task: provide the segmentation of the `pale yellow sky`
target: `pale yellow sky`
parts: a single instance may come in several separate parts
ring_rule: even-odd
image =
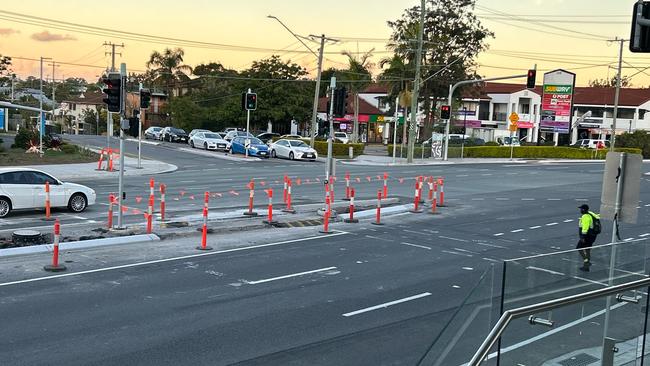
[[[277,21],[265,17],[270,14],[278,17],[299,35],[320,34],[337,37],[387,39],[391,32],[385,21],[398,18],[405,8],[419,4],[418,0],[359,0],[355,1],[249,0],[245,2],[190,0],[181,3],[166,0],[112,1],[114,11],[104,11],[106,3],[75,0],[24,0],[5,4],[0,11],[0,54],[28,58],[50,57],[58,61],[101,66],[97,68],[62,65],[56,69],[56,77],[81,76],[94,79],[110,62],[101,43],[108,41],[126,44],[117,62],[126,62],[130,71],[144,70],[150,52],[176,46],[167,42],[159,44],[97,34],[84,34],[72,28],[58,29],[39,22],[35,25],[21,17],[17,18],[2,11],[115,30],[195,41],[264,48],[306,51]],[[539,69],[565,68],[576,72],[578,85],[585,85],[589,79],[612,77],[616,71],[602,64],[615,65],[619,47],[604,40],[615,37],[629,37],[629,24],[633,0],[478,0],[476,12],[480,15],[484,25],[495,32],[495,39],[489,40],[490,50],[479,57],[479,73],[487,77],[521,73],[536,63]],[[210,49],[184,46],[187,65],[216,61],[239,70],[249,66],[251,61],[270,56],[273,52],[249,52],[240,50]],[[326,47],[326,66],[343,66],[346,57],[339,54],[342,50],[363,51],[374,49],[374,62],[388,55],[382,42],[359,42],[343,38],[344,42]],[[636,86],[650,86],[650,75],[630,67],[650,67],[645,55],[628,53],[626,44],[624,76],[638,73],[631,82]],[[38,75],[38,62],[14,58],[14,67],[20,76]],[[313,71],[316,65],[316,58],[308,53],[279,53]],[[527,18],[504,17],[503,13]],[[51,67],[47,67],[44,75],[51,75]],[[572,37],[564,37],[557,34],[567,34]]]

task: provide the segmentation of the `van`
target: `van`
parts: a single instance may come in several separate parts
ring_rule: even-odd
[[[606,140],[596,139],[581,139],[569,146],[577,148],[590,149],[596,149],[598,146],[600,142],[600,146],[605,148],[609,148],[610,146],[610,142]]]

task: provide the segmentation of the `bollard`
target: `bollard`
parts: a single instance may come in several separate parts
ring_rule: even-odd
[[[269,188],[266,192],[268,196],[268,218],[267,220],[263,220],[263,222],[269,225],[273,225],[278,224],[276,223],[278,222],[273,220],[273,203],[272,205],[273,192],[272,188]]]
[[[161,183],[159,187],[160,191],[160,207],[161,221],[165,221],[165,210],[166,206],[165,202],[166,186],[166,185]]]
[[[114,195],[110,193],[109,197],[108,216],[108,220],[107,225],[108,229],[112,229],[113,225],[113,206],[115,199]]]
[[[288,185],[287,191],[286,208],[281,211],[289,213],[294,213],[295,215],[296,211],[292,208],[292,180],[289,178],[287,182],[287,187]]]
[[[155,182],[153,178],[150,178],[149,184],[150,190],[150,198],[149,200],[151,207],[152,214],[155,210],[154,208],[155,202]]]
[[[330,211],[331,210],[327,209],[324,214],[323,229],[318,231],[324,234],[328,234],[332,233],[329,229],[329,225]],[[326,205],[329,209],[330,205],[329,196],[327,197],[326,198]]]
[[[44,220],[48,221],[52,219],[51,216],[51,211],[50,190],[50,186],[49,181],[45,181],[45,216]]]
[[[252,216],[257,216],[257,213],[253,211],[254,193],[254,188],[255,184],[253,180],[251,180],[248,185],[249,191],[249,204],[248,211],[244,212],[242,215],[254,217]]]
[[[98,166],[96,170],[99,171],[103,170],[102,169],[102,165],[104,154],[106,150],[105,148],[102,148],[100,152],[99,157]]]
[[[383,223],[381,223],[381,207],[382,191],[380,190],[378,190],[377,196],[376,215],[376,221],[371,223],[374,225],[383,225]]]
[[[422,194],[422,192],[424,181],[423,176],[416,177],[419,185],[418,190],[419,203],[424,203],[424,198]]]
[[[433,185],[433,191],[434,193],[431,200],[431,214],[437,214],[437,209],[436,211],[437,205],[437,185]]]
[[[354,205],[355,189],[351,187],[350,192],[350,197],[349,214],[349,218],[345,219],[344,218],[344,222],[349,223],[359,223],[358,219],[354,219]]]
[[[43,267],[45,271],[53,272],[57,272],[66,270],[65,266],[59,264],[59,251],[60,229],[60,224],[57,218],[54,224],[54,235],[53,250],[52,263],[51,265],[47,265]]]
[[[212,250],[212,247],[207,246],[207,228],[208,210],[209,196],[209,192],[205,192],[204,204],[203,211],[203,219],[202,234],[201,245],[195,248],[198,250]]]
[[[345,175],[346,191],[345,190],[346,194],[344,200],[350,200],[350,175],[349,171],[346,171]]]
[[[433,200],[433,177],[430,176],[428,179],[428,188],[429,186],[428,200],[431,201]]]
[[[152,210],[153,206],[153,196],[150,196],[148,210],[146,215],[147,223],[146,222],[147,228],[147,234],[151,234],[152,232],[152,222],[153,214]]]
[[[335,177],[332,176],[329,182],[330,201],[330,203],[333,203],[335,199],[334,194],[334,189]]]
[[[414,209],[410,210],[410,212],[415,213],[419,213],[423,211],[419,210],[419,205],[420,199],[418,195],[419,189],[419,183],[417,179],[416,180],[415,184],[414,197]]]
[[[387,183],[388,177],[388,173],[385,172],[383,176],[383,198],[386,199],[387,197],[388,192]]]
[[[106,170],[112,172],[113,170],[113,151],[112,149],[108,149],[108,162],[106,168]]]
[[[439,178],[438,181],[439,187],[440,185],[440,198],[438,204],[441,207],[445,206],[444,205],[444,178]]]
[[[288,186],[288,178],[286,174],[284,175],[283,192],[283,202],[285,203],[287,202]]]

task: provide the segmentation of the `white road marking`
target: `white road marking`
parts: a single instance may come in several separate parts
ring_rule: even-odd
[[[457,177],[469,177],[469,175],[465,174],[461,174],[463,175],[457,175]]]
[[[349,317],[368,312],[376,310],[381,309],[387,308],[394,305],[410,301],[415,300],[429,296],[433,295],[427,291],[423,293],[412,296],[389,302],[362,309],[347,313],[342,314],[343,317]]]
[[[453,247],[455,248],[451,248],[456,251],[470,253],[475,254],[479,254],[479,253],[464,249]]]
[[[506,247],[493,244],[478,242],[474,242],[474,244],[482,246],[486,246],[489,247],[505,249]]]
[[[469,242],[469,240],[462,239],[450,237],[444,236],[439,236],[439,238],[452,240],[454,241],[465,242]]]
[[[412,233],[420,235],[428,235],[428,234],[421,232],[405,229],[402,231]]]
[[[325,238],[322,236],[314,236],[305,238],[287,240],[283,241],[257,245],[248,247],[235,248],[218,251],[188,255],[184,256],[162,259],[122,265],[89,270],[34,278],[22,280],[0,283],[0,287],[41,281],[67,277],[93,273],[105,272],[119,269],[130,268],[175,261],[208,256],[226,253],[243,251],[248,250],[269,247],[319,239]],[[327,237],[331,237],[349,234],[348,232],[340,231],[336,231],[333,233],[328,235]]]
[[[523,229],[514,229],[516,230],[512,230],[509,232],[514,233],[521,232],[525,230]]]
[[[460,289],[461,287],[458,285],[452,285],[452,287],[456,289]]]
[[[190,180],[186,181],[180,181],[177,183],[195,183],[198,181],[193,180]]]
[[[528,266],[524,268],[528,270],[532,270],[544,272],[556,275],[560,275],[564,276],[566,274],[559,272],[558,272],[551,270],[537,267],[533,266]]]
[[[554,226],[559,224],[557,222],[554,222],[545,224],[547,226]]]
[[[369,235],[365,235],[366,238],[378,240],[390,242],[393,242],[393,240],[383,238]]]
[[[308,271],[297,273],[265,279],[254,281],[243,281],[244,283],[252,285],[280,280],[290,278],[297,277],[309,274],[327,271],[337,269],[337,267],[328,267],[324,268]]]
[[[474,270],[472,267],[462,267],[463,270],[471,271]]]
[[[565,223],[573,222],[575,220],[571,219],[567,219],[562,221]]]
[[[574,199],[575,201],[580,202],[586,202],[590,201],[587,199],[581,198],[578,198]]]
[[[549,198],[546,200],[551,201],[561,201],[561,199],[557,198]]]
[[[506,201],[510,200],[510,198],[496,198],[497,201]]]
[[[530,229],[537,229],[542,227],[538,225],[536,226],[532,226],[528,228]]]
[[[488,261],[500,263],[500,261],[490,258],[484,257],[481,259]]]
[[[535,201],[535,198],[523,198],[520,200],[525,201]]]
[[[486,199],[482,198],[474,198],[470,200],[474,201],[483,201]]]
[[[650,236],[650,233],[643,233],[645,234],[640,234],[639,237],[643,237]]]
[[[411,246],[424,249],[431,250],[432,248],[427,246],[419,245],[406,242],[401,242],[400,244]]]
[[[624,241],[630,241],[636,239],[632,237],[624,239]]]
[[[469,254],[461,253],[447,250],[443,250],[442,252],[450,254],[464,256],[469,257],[473,257],[473,255]]]
[[[494,234],[494,236],[501,236],[505,234],[503,233],[498,233]]]

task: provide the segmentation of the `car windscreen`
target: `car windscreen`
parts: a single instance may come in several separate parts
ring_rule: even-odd
[[[213,133],[205,133],[204,136],[205,138],[216,139],[220,139],[222,138],[218,135]]]
[[[308,147],[308,145],[302,141],[289,141],[290,145],[294,147]]]
[[[249,138],[252,145],[263,145],[263,143],[260,139],[254,138]]]
[[[335,133],[335,136],[338,137],[346,137],[346,134],[344,133]]]

